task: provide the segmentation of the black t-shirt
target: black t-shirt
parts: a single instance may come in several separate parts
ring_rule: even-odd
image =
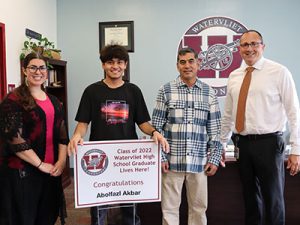
[[[90,123],[91,121],[91,126],[90,141],[110,140],[133,139],[138,139],[135,127],[135,123],[138,125],[151,120],[141,91],[136,85],[126,82],[120,87],[113,89],[108,87],[103,81],[96,82],[90,85],[86,88],[82,96],[75,120],[79,122]]]

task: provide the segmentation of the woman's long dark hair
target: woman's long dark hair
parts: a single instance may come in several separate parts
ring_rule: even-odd
[[[18,102],[27,110],[30,110],[37,106],[34,99],[30,92],[30,91],[27,85],[26,84],[26,78],[25,78],[23,79],[22,80],[21,85],[14,90],[14,92],[18,98]],[[35,59],[39,59],[43,60],[47,65],[47,61],[45,57],[44,57],[39,53],[35,52],[31,52],[25,57],[22,64],[22,68],[25,69],[26,69],[29,64],[31,60]]]

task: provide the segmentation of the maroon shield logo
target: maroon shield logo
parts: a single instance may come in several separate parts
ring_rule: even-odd
[[[105,152],[99,149],[91,149],[84,154],[81,160],[81,166],[84,172],[90,175],[94,176],[98,175],[102,173],[107,169],[108,163],[108,158]]]
[[[185,33],[181,39],[179,46],[179,49],[186,47],[191,47],[198,53],[198,57],[201,61],[201,65],[198,71],[197,75],[201,80],[210,85],[215,89],[217,96],[221,97],[226,95],[226,89],[227,79],[230,73],[241,65],[242,60],[238,51],[239,41],[241,34],[248,30],[244,25],[237,21],[227,17],[210,17],[201,20],[193,24]]]

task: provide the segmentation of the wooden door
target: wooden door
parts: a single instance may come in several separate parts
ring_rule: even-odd
[[[0,102],[5,95],[6,95],[7,91],[7,87],[6,72],[6,60],[5,35],[5,25],[2,23],[0,23]]]

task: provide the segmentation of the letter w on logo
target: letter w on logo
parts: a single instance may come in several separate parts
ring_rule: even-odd
[[[106,154],[101,154],[99,158],[99,155],[94,155],[84,156],[83,158],[87,167],[88,170],[98,169],[102,169],[103,168],[106,157],[107,157]]]

